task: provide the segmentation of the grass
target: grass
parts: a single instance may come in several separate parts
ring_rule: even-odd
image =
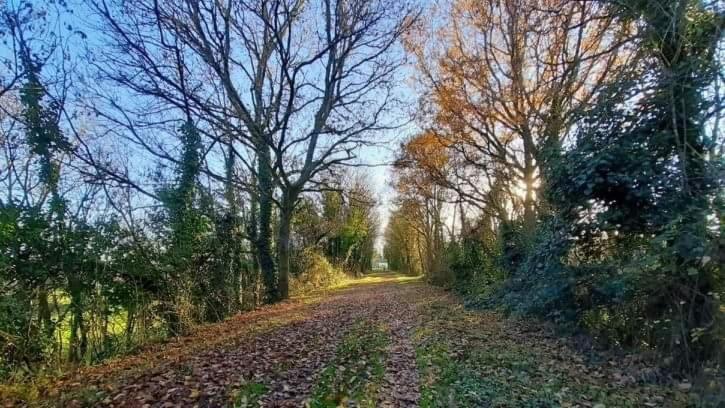
[[[360,286],[365,286],[394,283],[403,284],[421,281],[422,276],[411,276],[402,274],[395,272],[378,272],[366,274],[358,278],[347,276],[339,280],[333,285],[323,288],[319,288],[309,291],[297,292],[292,298],[305,304],[315,303],[328,296],[332,293],[354,288]]]
[[[331,289],[343,289],[358,286],[367,285],[394,283],[410,283],[422,280],[422,276],[412,276],[391,272],[377,272],[367,274],[359,278],[347,278]]]
[[[80,407],[95,407],[102,401],[108,397],[107,393],[103,390],[93,386],[79,388],[67,393],[56,395],[50,400],[41,389],[45,389],[50,385],[46,379],[41,379],[33,383],[18,383],[0,386],[0,403],[4,400],[18,402],[18,406],[51,407],[65,407],[69,406]],[[13,404],[4,406],[16,406]]]
[[[537,335],[536,332],[516,331],[502,322],[497,314],[469,312],[452,303],[440,302],[428,306],[429,317],[415,334],[416,357],[421,379],[421,407],[538,407],[563,407],[586,406],[599,408],[608,407],[685,406],[685,396],[668,387],[641,383],[615,384],[611,376],[617,372],[617,367],[587,366],[584,360],[574,352],[551,339]]]
[[[370,327],[362,321],[352,328],[350,332],[342,340],[331,363],[323,371],[314,390],[309,406],[313,408],[329,408],[352,405],[358,407],[374,407],[378,388],[384,374],[384,366],[385,348],[388,343],[388,335],[384,328],[377,326]]]
[[[257,406],[260,398],[269,391],[268,386],[262,383],[250,382],[245,382],[236,390],[231,393],[232,405],[235,408],[243,408]]]

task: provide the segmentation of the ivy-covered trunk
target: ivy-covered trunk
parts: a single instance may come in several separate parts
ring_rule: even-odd
[[[259,223],[259,197],[255,194],[250,194],[250,205],[249,216],[246,220],[246,229],[248,238],[251,245],[252,256],[243,276],[242,286],[244,289],[243,301],[245,309],[252,309],[263,302],[265,295],[264,281],[261,270],[259,251],[257,246],[257,242]]]
[[[236,158],[235,151],[230,143],[227,156],[226,169],[225,198],[228,206],[227,215],[229,223],[229,230],[227,234],[229,238],[229,246],[225,254],[227,261],[228,283],[231,287],[228,294],[230,298],[228,307],[230,311],[239,311],[241,307],[243,263],[242,247],[243,243],[242,228],[242,220],[239,213],[239,206],[238,197],[234,181],[236,180],[235,169]]]
[[[279,295],[280,299],[286,299],[289,295],[289,282],[290,260],[290,232],[291,216],[284,209],[280,213],[280,221],[277,246],[279,269]]]
[[[161,315],[166,324],[166,329],[169,336],[181,336],[186,333],[185,326],[182,321],[181,317],[178,310],[175,305],[176,303],[176,299],[172,294],[168,294],[161,302]]]
[[[42,286],[38,293],[38,311],[39,319],[42,325],[43,329],[43,334],[48,338],[52,338],[54,330],[54,325],[51,318],[51,312],[48,300],[48,291]]]
[[[127,306],[126,324],[124,329],[125,345],[127,349],[130,349],[133,343],[133,336],[136,324],[137,315],[136,310],[137,310],[137,306],[136,302],[130,302]]]
[[[279,275],[279,293],[280,299],[285,299],[289,297],[289,282],[291,245],[290,241],[291,235],[291,225],[294,209],[298,194],[294,191],[286,193],[282,200],[280,211],[277,244],[277,251]]]
[[[81,362],[86,355],[88,346],[87,331],[84,319],[83,292],[82,284],[77,277],[69,277],[68,285],[69,293],[71,300],[70,307],[72,319],[71,324],[69,351],[69,361],[73,363]]]
[[[524,148],[525,153],[524,174],[523,180],[525,189],[524,194],[524,201],[523,205],[524,209],[524,214],[523,218],[526,238],[531,239],[536,230],[537,218],[537,211],[536,207],[537,203],[536,190],[536,174],[537,168],[534,163],[533,144],[524,142],[524,144],[530,146]]]
[[[220,227],[224,231],[220,234],[220,238],[229,240],[218,242],[216,253],[217,262],[211,267],[208,288],[202,296],[204,307],[204,312],[203,319],[207,322],[217,322],[221,321],[229,314],[231,303],[231,294],[233,290],[229,286],[231,273],[234,266],[233,255],[234,257],[233,244],[233,239],[229,233],[229,228],[226,224],[231,220],[225,219]]]
[[[256,141],[257,161],[257,188],[258,216],[256,226],[256,235],[254,243],[260,271],[265,285],[266,301],[273,302],[280,300],[274,258],[272,254],[272,223],[274,183],[272,171],[271,154],[270,150],[263,138],[258,137]]]

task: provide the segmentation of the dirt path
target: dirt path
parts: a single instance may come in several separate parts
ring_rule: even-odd
[[[496,313],[465,311],[454,296],[415,280],[393,275],[373,275],[351,286],[311,299],[298,299],[237,316],[224,323],[203,327],[191,336],[106,365],[80,371],[41,391],[49,396],[29,405],[62,406],[153,407],[261,407],[333,407],[337,406],[396,407],[512,407],[527,406],[548,407],[679,406],[686,396],[675,388],[652,383],[658,374],[640,360],[629,358],[614,360],[583,355],[540,325],[526,321],[506,319]]]
[[[238,406],[298,407],[307,404],[322,370],[334,355],[340,341],[355,323],[389,326],[391,335],[390,352],[392,364],[386,364],[386,387],[381,389],[381,400],[390,401],[396,406],[395,401],[417,401],[417,387],[406,383],[416,377],[414,351],[408,339],[415,299],[424,297],[431,288],[419,282],[403,285],[399,276],[375,276],[316,300],[299,299],[241,316],[220,325],[203,328],[189,339],[182,339],[158,350],[117,362],[107,367],[85,370],[63,381],[56,390],[48,390],[58,405],[73,406],[96,405],[113,407]],[[405,374],[405,384],[401,384],[400,374]]]
[[[385,367],[384,381],[378,396],[378,406],[387,408],[404,407],[417,407],[420,399],[420,388],[418,372],[416,364],[416,353],[411,338],[419,319],[417,303],[400,303],[400,310],[389,320],[390,338],[390,344],[387,349],[387,357]]]

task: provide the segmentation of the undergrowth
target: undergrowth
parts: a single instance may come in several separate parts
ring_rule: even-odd
[[[300,272],[296,275],[290,277],[290,290],[293,295],[304,295],[320,289],[326,289],[337,285],[344,281],[347,277],[343,271],[330,263],[325,256],[312,249],[305,249],[298,257],[297,262]]]

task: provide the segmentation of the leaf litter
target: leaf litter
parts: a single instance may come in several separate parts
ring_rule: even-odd
[[[26,405],[54,406],[159,407],[300,407],[304,406],[455,407],[495,406],[504,407],[547,406],[578,407],[649,406],[684,406],[687,390],[655,381],[656,368],[636,355],[592,359],[539,323],[506,317],[494,312],[474,312],[465,310],[458,299],[442,290],[414,280],[402,281],[391,274],[332,291],[311,300],[300,298],[239,315],[222,323],[200,327],[192,335],[148,348],[145,352],[99,366],[78,370],[56,381],[40,402]],[[318,405],[323,400],[333,405]]]

